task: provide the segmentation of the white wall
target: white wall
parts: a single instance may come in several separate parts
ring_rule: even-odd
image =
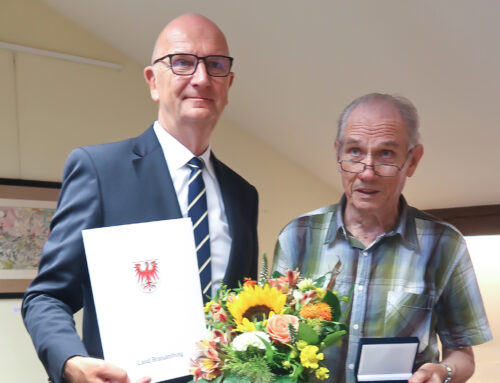
[[[467,244],[471,257],[480,288],[483,301],[485,305],[488,318],[492,331],[494,337],[493,341],[476,347],[474,349],[476,360],[476,371],[469,383],[493,383],[498,381],[498,373],[500,366],[500,325],[500,307],[498,304],[498,296],[500,289],[500,281],[498,276],[500,275],[500,235],[491,235],[489,236],[474,236],[466,237]]]
[[[77,146],[116,140],[140,134],[155,119],[156,107],[149,97],[140,66],[58,14],[39,0],[2,0],[0,4],[0,41],[121,64],[123,69],[117,70],[64,61],[52,58],[0,49],[0,178],[17,178],[53,181],[60,181],[64,160],[71,149]],[[213,144],[216,155],[257,187],[260,195],[259,230],[261,251],[271,255],[278,232],[293,216],[337,200],[340,194],[305,172],[296,164],[291,163],[261,141],[223,117],[216,131]],[[0,381],[39,382],[46,380],[44,371],[36,356],[18,311],[20,300],[0,299],[0,372]]]

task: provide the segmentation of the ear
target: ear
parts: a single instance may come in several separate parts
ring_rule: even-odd
[[[340,159],[340,155],[341,145],[340,141],[336,139],[334,142],[334,148],[336,153],[336,157],[337,161]]]
[[[149,87],[150,91],[151,98],[156,102],[160,101],[159,100],[159,95],[156,81],[157,81],[155,74],[155,72],[152,66],[147,66],[144,70],[144,76],[147,83]]]
[[[338,156],[338,152],[340,147],[340,144],[338,140],[335,140],[334,143],[334,148],[337,153],[337,157]]]
[[[235,76],[234,72],[230,72],[229,78],[229,82],[228,89],[231,87],[234,80],[234,76]]]
[[[339,141],[337,140],[335,140],[334,143],[334,147],[336,155],[336,160],[337,164],[336,164],[338,168],[339,172],[341,172],[340,164],[338,162],[340,158],[340,155],[339,150],[341,149],[341,145]]]
[[[408,161],[409,161],[408,169],[407,174],[408,177],[411,177],[414,173],[421,158],[422,158],[424,151],[423,145],[419,144],[413,148],[411,152],[411,156]]]

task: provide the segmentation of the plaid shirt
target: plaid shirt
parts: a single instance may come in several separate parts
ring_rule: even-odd
[[[325,351],[327,364],[336,383],[355,383],[354,369],[360,337],[379,337],[418,336],[420,343],[415,365],[417,368],[425,362],[437,362],[439,357],[437,333],[444,347],[452,349],[484,343],[492,338],[473,268],[464,239],[454,227],[407,205],[403,196],[400,201],[400,216],[394,229],[380,236],[366,248],[347,232],[343,222],[342,213],[345,200],[345,195],[339,204],[331,205],[298,217],[283,229],[276,244],[273,269],[283,272],[288,268],[300,270],[302,275],[312,278],[319,277],[329,272],[336,277],[333,289],[341,295],[351,295],[352,307],[344,320],[350,328],[341,346],[333,346]]]

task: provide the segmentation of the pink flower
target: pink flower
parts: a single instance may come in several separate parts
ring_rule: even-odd
[[[214,320],[218,322],[226,322],[228,318],[226,313],[225,311],[220,304],[216,303],[212,303],[211,308],[211,310]]]
[[[298,332],[299,322],[297,317],[292,315],[284,314],[276,314],[269,319],[267,324],[266,329],[271,339],[275,341],[283,344],[287,344],[291,342],[289,327],[290,323]]]
[[[287,270],[286,275],[278,278],[273,279],[269,279],[268,283],[272,287],[274,287],[281,291],[285,294],[288,294],[291,288],[295,287],[298,281],[302,279],[300,276],[300,272],[298,271]]]
[[[214,331],[213,329],[212,335],[215,341],[218,342],[225,344],[227,344],[229,343],[228,338],[226,334],[219,330],[215,329]]]
[[[191,365],[190,372],[193,376],[194,383],[195,382],[201,379],[212,380],[221,375],[222,371],[221,367],[219,363],[221,361],[216,361],[209,358],[200,358],[196,360],[191,360]]]
[[[191,362],[190,372],[193,376],[195,382],[200,379],[211,380],[222,374],[221,361],[219,357],[219,354],[216,348],[218,343],[216,340],[209,340],[205,339],[197,343],[198,353],[196,359],[192,359]],[[224,335],[221,331],[217,336],[222,336]]]
[[[289,286],[294,287],[301,278],[300,276],[300,272],[297,270],[293,271],[291,270],[287,270],[286,275],[286,276]]]
[[[303,296],[300,300],[301,303],[308,302],[309,302],[313,299],[317,297],[317,293],[316,290],[309,290],[305,292]]]
[[[205,339],[204,339],[196,344],[199,351],[202,356],[218,360],[218,353],[216,349],[217,342]]]

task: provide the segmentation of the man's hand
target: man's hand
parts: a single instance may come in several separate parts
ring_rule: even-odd
[[[103,360],[88,357],[76,356],[67,360],[64,367],[64,376],[67,381],[71,383],[131,383],[126,371]],[[135,383],[148,383],[152,380],[146,376]]]
[[[419,368],[410,378],[407,383],[441,383],[446,379],[447,373],[443,366],[435,363],[426,363]]]
[[[449,366],[452,370],[452,383],[465,383],[473,375],[475,367],[474,356],[472,347],[463,347],[465,348],[451,349],[443,348],[443,358],[442,362]],[[442,383],[446,378],[448,374],[445,367],[436,363],[426,363],[417,370],[408,381],[410,383]]]

